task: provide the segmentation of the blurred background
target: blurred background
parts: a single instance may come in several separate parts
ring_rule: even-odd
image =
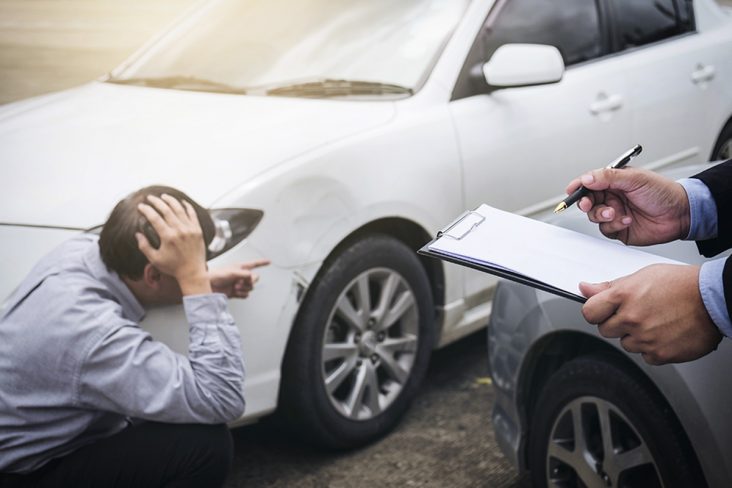
[[[98,77],[113,68],[197,1],[190,0],[0,0],[0,104],[75,86]]]
[[[154,35],[195,4],[198,0],[0,0],[0,104],[72,87],[97,78],[116,66]],[[719,3],[732,5],[732,0],[718,0]]]

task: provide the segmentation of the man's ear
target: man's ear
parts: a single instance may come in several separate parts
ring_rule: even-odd
[[[149,263],[147,263],[143,270],[143,274],[142,278],[144,283],[150,288],[156,290],[160,289],[161,283],[161,273],[156,267]]]

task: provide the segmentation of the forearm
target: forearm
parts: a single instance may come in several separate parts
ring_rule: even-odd
[[[188,356],[191,367],[197,379],[197,386],[201,391],[203,398],[209,398],[213,393],[218,401],[209,406],[216,411],[216,415],[229,421],[239,417],[243,413],[245,404],[243,393],[244,369],[239,331],[228,309],[228,303],[224,294],[213,294],[184,297],[184,306],[190,326],[189,333],[189,352]]]
[[[189,325],[189,352],[187,358],[174,352],[163,343],[156,341],[134,324],[113,328],[90,353],[83,367],[79,397],[81,405],[116,412],[123,415],[164,422],[183,423],[219,423],[233,421],[244,412],[243,388],[244,370],[238,329],[228,311],[226,297],[219,294],[184,296],[184,306]]]
[[[179,277],[177,279],[179,285],[183,296],[203,295],[212,293],[212,289],[211,280],[208,273],[205,269],[200,272]]]

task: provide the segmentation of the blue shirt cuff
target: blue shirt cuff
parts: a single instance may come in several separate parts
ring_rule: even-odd
[[[212,293],[210,294],[188,295],[183,297],[183,303],[186,316],[191,326],[209,323],[220,323],[223,316],[224,322],[233,322],[233,320],[229,320],[228,301],[226,295],[219,293]]]
[[[700,241],[710,239],[717,237],[718,231],[717,212],[716,203],[709,189],[701,180],[694,178],[686,178],[677,181],[682,185],[686,192],[689,201],[690,211],[690,227],[688,236],[684,239]]]
[[[704,262],[701,267],[699,277],[699,286],[702,299],[706,309],[711,318],[722,334],[728,337],[732,337],[732,322],[730,319],[725,300],[723,280],[723,274],[726,258]]]

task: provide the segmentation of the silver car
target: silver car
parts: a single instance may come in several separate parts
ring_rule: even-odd
[[[492,418],[497,440],[507,458],[522,472],[530,471],[533,486],[582,487],[703,487],[729,487],[732,479],[732,340],[724,339],[716,351],[691,363],[648,366],[639,355],[626,353],[616,340],[608,340],[600,336],[596,327],[585,322],[581,314],[581,304],[511,282],[502,282],[496,291],[488,336],[490,364],[496,395]],[[647,249],[652,252],[690,263],[702,262],[693,242],[677,242]],[[601,235],[578,209],[571,209],[558,216],[544,216],[552,223],[593,235]],[[708,166],[699,165],[665,173],[669,177],[678,178],[696,173]]]

